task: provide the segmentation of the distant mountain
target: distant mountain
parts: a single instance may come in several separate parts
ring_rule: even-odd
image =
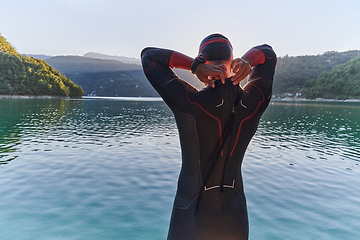
[[[83,90],[68,78],[61,74],[44,61],[40,59],[36,59],[32,57],[21,55],[7,42],[5,38],[0,35],[0,94],[11,95],[41,95],[64,96],[80,96],[84,94]]]
[[[136,58],[132,58],[120,56],[103,54],[100,53],[90,52],[82,56],[84,57],[97,59],[108,60],[113,60],[120,61],[124,63],[136,64],[141,65],[141,60]]]
[[[281,94],[289,92],[291,93],[300,92],[303,90],[306,81],[314,81],[319,77],[321,73],[327,72],[337,66],[355,58],[360,57],[360,50],[350,50],[352,51],[340,52],[330,51],[323,54],[315,55],[298,56],[292,57],[287,56],[283,57],[279,57],[275,73],[273,90],[274,94]],[[103,59],[120,61],[126,63],[140,64],[140,59],[115,56],[91,52],[84,55],[84,56],[98,59]],[[175,73],[181,78],[188,82],[198,89],[202,89],[204,86],[196,77],[187,70],[179,69],[174,69]]]
[[[83,56],[59,56],[45,59],[47,60],[45,61],[66,76],[72,79],[77,84],[81,86],[85,92],[85,95],[110,96],[123,96],[134,97],[141,96],[145,97],[158,96],[157,92],[152,87],[146,78],[140,64],[140,59],[114,56],[96,53],[88,53]],[[199,90],[205,86],[196,77],[187,70],[179,69],[175,69],[175,73],[181,78],[187,81]]]
[[[92,52],[90,52],[86,54],[85,53],[84,57],[88,57],[98,59],[119,61],[125,63],[136,64],[141,65],[141,60],[136,58],[122,57],[124,56],[109,55],[98,53]],[[182,79],[186,81],[198,89],[202,89],[205,85],[198,80],[194,75],[190,73],[190,71],[182,69],[174,69],[174,72]]]
[[[36,57],[45,59],[51,65],[83,88],[86,94],[95,94],[99,96],[158,96],[149,83],[142,71],[140,59],[90,52],[82,56],[63,56],[53,57],[45,55],[29,55]],[[290,56],[279,57],[275,73],[273,92],[276,95],[280,96],[286,93],[304,92],[304,96],[312,97],[317,96],[313,91],[309,91],[309,86],[313,86],[322,73],[329,72],[334,68],[351,60],[360,57],[360,50],[350,50],[352,51],[340,52],[330,51],[323,54],[288,57]],[[198,89],[202,89],[204,86],[195,76],[188,71],[181,69],[174,69],[175,73]],[[344,98],[344,93],[340,96],[332,96],[337,97]]]
[[[156,92],[145,78],[143,71],[140,65],[134,64],[128,64],[118,61],[89,58],[78,56],[59,56],[46,59],[46,62],[81,86],[85,92],[85,95],[110,96],[121,96],[136,97],[141,96],[146,97],[159,96]]]
[[[50,58],[54,56],[52,56],[41,54],[25,54],[26,56],[35,58],[44,60]]]

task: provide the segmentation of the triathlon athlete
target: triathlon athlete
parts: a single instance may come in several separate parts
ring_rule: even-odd
[[[247,147],[257,128],[261,116],[268,105],[271,97],[274,71],[277,59],[275,53],[269,45],[263,45],[252,48],[241,58],[233,59],[233,52],[231,44],[227,38],[219,34],[212,34],[204,39],[201,43],[198,56],[194,59],[175,51],[156,48],[145,48],[141,53],[143,68],[146,76],[150,82],[174,113],[179,133],[182,155],[182,166],[178,181],[178,186],[173,208],[168,236],[168,240],[207,240],[220,239],[235,240],[248,239],[248,218],[241,171],[241,164]],[[179,68],[191,70],[201,81],[205,82],[209,86],[199,91],[181,79],[173,72],[171,68]],[[248,82],[244,88],[239,87],[239,82],[249,74]],[[235,75],[230,77],[231,69]]]

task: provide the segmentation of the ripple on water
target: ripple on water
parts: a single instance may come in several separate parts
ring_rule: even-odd
[[[33,108],[28,104],[16,114],[15,124],[7,127],[1,144],[0,167],[0,229],[2,239],[37,239],[41,236],[45,239],[98,239],[165,239],[176,187],[176,180],[180,170],[180,148],[174,119],[164,103],[141,103],[110,101],[90,101],[37,101]],[[360,214],[359,165],[360,138],[358,109],[352,108],[351,115],[344,111],[344,107],[273,104],[265,113],[245,156],[242,169],[250,220],[250,239],[295,239],[328,239],[355,239],[358,235],[358,218]]]

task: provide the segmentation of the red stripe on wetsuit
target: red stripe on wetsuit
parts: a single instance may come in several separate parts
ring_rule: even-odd
[[[248,58],[252,61],[253,65],[254,66],[265,63],[265,54],[260,50],[255,48],[251,48],[250,50],[243,55],[243,57],[247,57]]]
[[[191,66],[192,63],[194,59],[178,52],[174,51],[173,52],[169,61],[169,67],[172,68],[179,68],[187,70],[190,70]]]
[[[243,55],[243,57],[247,57],[248,58],[252,61],[253,65],[254,66],[265,63],[265,54],[260,50],[255,48],[251,48],[250,50]],[[230,156],[232,156],[239,138],[243,122],[248,119],[254,116],[255,114],[258,110],[260,106],[265,100],[264,94],[263,93],[256,85],[249,83],[248,84],[253,86],[257,88],[261,93],[263,98],[262,101],[259,102],[257,107],[255,111],[249,116],[243,119],[240,123],[237,134],[236,139],[234,145],[230,154]]]
[[[190,70],[193,59],[185,55],[178,52],[174,51],[171,56],[169,63],[169,68],[179,68],[183,69]],[[266,58],[264,52],[256,48],[252,48],[242,56],[249,58],[252,62],[254,66],[265,63]],[[262,93],[263,99],[258,105],[256,109],[253,114],[242,120],[239,127],[234,145],[232,150],[229,156],[232,156],[239,138],[240,133],[242,125],[244,121],[250,118],[256,113],[260,106],[265,100],[264,95],[260,89],[257,86],[253,85],[255,87]],[[222,133],[221,124],[220,120],[208,112],[203,108],[196,102],[191,102],[188,97],[186,90],[186,95],[187,99],[190,104],[196,105],[203,111],[218,122],[219,127],[219,131],[220,145],[222,141]],[[214,39],[213,42],[218,42],[220,39]],[[202,47],[213,41],[210,41],[205,43]]]
[[[190,57],[175,51],[174,50],[169,61],[169,67],[172,68],[179,68],[183,69],[190,70],[191,66],[192,63],[194,59]],[[242,56],[249,58],[252,62],[254,67],[255,66],[259,64],[263,64],[265,61],[265,55],[261,50],[254,48],[252,48]],[[223,39],[214,39],[214,40],[206,42],[202,47],[212,42],[218,42]]]
[[[253,113],[249,116],[243,119],[240,123],[237,134],[236,139],[234,145],[230,154],[231,157],[234,151],[239,138],[243,122],[248,119],[254,116],[255,114],[258,110],[260,106],[265,100],[265,98],[263,93],[256,85],[249,83],[248,84],[253,86],[257,88],[261,93],[263,98],[262,101],[259,102],[257,107]]]
[[[222,130],[221,123],[220,119],[219,119],[211,114],[200,105],[199,103],[195,102],[191,102],[189,98],[187,92],[188,94],[188,89],[189,85],[186,86],[186,92],[185,90],[187,100],[190,104],[195,105],[198,107],[209,116],[217,121],[219,129],[219,137],[220,143],[219,143],[221,146],[222,142]],[[221,156],[223,156],[223,149],[221,152]]]

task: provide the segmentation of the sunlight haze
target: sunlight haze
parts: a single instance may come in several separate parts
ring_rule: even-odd
[[[200,42],[204,37],[212,33],[219,32],[228,37],[233,44],[235,56],[240,56],[253,46],[264,43],[270,44],[279,56],[315,55],[330,51],[343,51],[360,49],[360,34],[358,30],[360,1],[287,1],[283,0],[271,1],[192,1],[186,0],[178,1],[156,0],[152,1],[94,0],[87,1],[83,0],[62,1],[42,0],[27,1],[23,0],[13,0],[2,3],[0,18],[0,34],[8,40],[20,53],[29,54],[64,55],[83,55],[89,52],[97,52],[106,54],[138,58],[142,49],[147,46],[153,46],[173,49],[182,52],[191,56],[195,56]]]

